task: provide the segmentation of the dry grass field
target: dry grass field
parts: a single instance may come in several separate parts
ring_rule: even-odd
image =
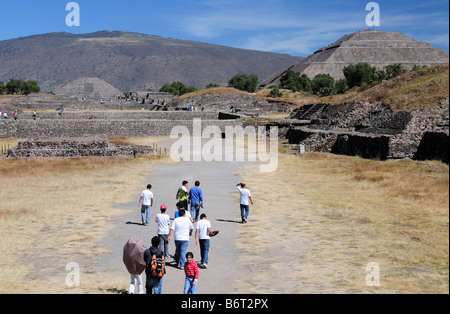
[[[239,173],[246,181],[256,203],[251,209],[249,223],[240,230],[238,236],[239,264],[248,268],[248,276],[235,282],[238,292],[244,293],[449,293],[449,166],[438,162],[391,161],[382,162],[350,157],[313,153],[299,156],[280,154],[278,171],[270,174],[259,173],[257,166],[248,166]],[[370,263],[378,263],[380,271],[380,287],[370,287],[366,286],[366,266]]]
[[[143,156],[137,159],[114,158],[52,159],[8,160],[0,159],[0,249],[0,293],[64,293],[65,276],[69,273],[64,268],[67,263],[72,262],[75,256],[82,256],[87,259],[98,259],[107,251],[96,243],[109,228],[108,218],[124,213],[113,209],[111,205],[129,202],[141,188],[142,183],[156,161],[161,162],[161,158],[157,156]],[[86,276],[82,288],[78,293],[99,293],[99,286],[109,286],[99,283],[109,278],[90,278]],[[48,274],[54,275],[53,279],[48,281]],[[60,274],[55,274],[55,268],[61,270]],[[45,274],[46,281],[41,280]]]
[[[249,164],[237,174],[244,178],[253,194],[255,205],[251,207],[249,223],[239,227],[236,242],[239,266],[245,268],[247,275],[235,281],[232,292],[239,293],[449,293],[449,166],[438,162],[415,162],[406,160],[382,162],[350,157],[316,153],[294,156],[285,152],[280,154],[278,171],[271,173],[260,173],[258,165]],[[83,275],[83,285],[78,290],[68,289],[63,282],[68,272],[63,267],[76,256],[94,262],[109,252],[97,242],[109,231],[108,219],[112,216],[123,214],[110,205],[128,203],[142,187],[142,183],[156,163],[171,161],[157,157],[141,157],[137,159],[113,158],[0,160],[0,293],[109,293],[105,288],[119,286],[115,278],[109,278],[107,274],[87,273]],[[377,263],[380,268],[380,287],[370,287],[366,285],[368,263]],[[111,142],[150,144],[154,139],[113,138]],[[55,275],[55,265],[62,271]]]

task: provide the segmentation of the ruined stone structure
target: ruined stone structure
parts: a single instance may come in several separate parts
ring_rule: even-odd
[[[448,101],[438,108],[395,113],[388,105],[381,102],[371,103],[349,103],[338,105],[331,105],[325,104],[304,106],[293,112],[290,119],[284,123],[285,134],[291,144],[305,145],[306,151],[313,152],[325,152],[383,160],[390,159],[409,158],[421,160],[436,159],[449,163],[449,106]],[[311,111],[315,106],[315,110]]]
[[[258,99],[247,94],[205,94],[207,95],[197,96],[180,100],[176,99],[169,104],[170,107],[179,108],[187,108],[190,104],[195,105],[198,107],[204,106],[207,110],[222,111],[230,111],[230,107],[239,108],[241,113],[245,113],[254,114],[259,113],[261,114],[275,112],[289,112],[292,104],[283,102],[269,101]]]
[[[114,98],[118,95],[122,95],[122,92],[106,82],[100,79],[96,78],[80,78],[71,83],[61,87],[55,89],[55,95],[62,96],[67,98],[84,99],[109,99]]]
[[[343,72],[344,67],[362,62],[366,62],[380,70],[389,65],[400,63],[405,69],[410,70],[414,65],[421,66],[431,66],[449,63],[449,54],[441,49],[432,47],[429,43],[419,42],[411,38],[399,33],[371,30],[367,30],[345,36],[329,46],[320,49],[304,60],[291,67],[273,75],[260,84],[266,88],[274,85],[278,85],[281,77],[287,70],[292,70],[301,74],[305,74],[312,79],[319,74],[328,74],[337,80],[344,77]]]
[[[121,145],[117,146],[111,143],[105,138],[82,138],[60,139],[56,139],[35,140],[31,140],[20,142],[17,149],[9,150],[6,154],[6,158],[22,158],[45,157],[86,157],[99,156],[103,157],[124,156],[132,156],[136,154],[147,154],[156,153],[151,146],[125,146]]]

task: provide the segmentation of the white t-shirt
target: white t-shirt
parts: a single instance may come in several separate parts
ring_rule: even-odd
[[[174,231],[174,240],[177,241],[189,241],[189,236],[190,230],[194,230],[192,223],[189,218],[184,217],[180,217],[176,219],[173,221],[171,229]]]
[[[240,193],[240,204],[245,205],[249,205],[249,197],[251,197],[251,194],[249,190],[245,188],[243,190],[239,184],[237,187],[237,188]]]
[[[199,239],[203,240],[210,239],[208,228],[211,228],[211,222],[205,219],[203,219],[197,222],[197,230],[199,230]]]
[[[170,216],[166,214],[157,214],[156,217],[155,221],[158,223],[158,229],[157,233],[162,235],[166,235],[169,234],[170,230]]]
[[[143,197],[142,204],[143,205],[150,206],[151,204],[151,200],[153,197],[153,193],[147,189],[145,190],[143,190],[141,194],[141,197]]]

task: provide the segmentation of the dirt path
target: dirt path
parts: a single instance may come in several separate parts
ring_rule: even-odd
[[[114,227],[101,243],[113,252],[105,257],[96,271],[103,271],[109,276],[117,276],[126,281],[129,277],[122,262],[122,247],[130,237],[142,239],[148,248],[150,241],[157,231],[155,217],[159,210],[160,205],[165,204],[168,208],[168,214],[173,217],[176,206],[175,194],[182,180],[188,180],[191,187],[197,179],[201,182],[201,187],[204,193],[205,207],[202,211],[208,216],[214,230],[220,230],[220,234],[211,240],[211,247],[209,257],[210,261],[208,270],[201,270],[197,293],[201,294],[206,293],[218,294],[233,293],[232,282],[240,276],[235,267],[236,253],[235,247],[236,229],[239,225],[239,210],[232,193],[236,193],[235,186],[240,179],[233,174],[243,163],[209,162],[181,162],[166,164],[155,167],[151,174],[142,185],[144,189],[148,182],[153,185],[154,200],[155,202],[150,214],[150,224],[146,227],[138,225],[140,221],[140,212],[137,207],[140,191],[136,191],[136,198],[129,203],[119,206],[132,212],[128,214],[113,219]],[[182,293],[184,282],[184,272],[169,266],[163,282],[163,293]],[[192,237],[187,251],[192,251],[197,262],[200,258],[200,251]],[[174,254],[175,250],[173,239],[169,245],[170,254]]]

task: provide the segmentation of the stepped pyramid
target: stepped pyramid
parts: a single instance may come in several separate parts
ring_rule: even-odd
[[[102,98],[105,99],[112,98],[117,95],[121,95],[124,94],[111,85],[104,81],[100,79],[96,78],[80,78],[71,83],[55,89],[55,94],[58,96],[63,96],[69,98],[76,98],[95,99],[97,100]]]
[[[388,65],[401,63],[405,69],[410,70],[414,65],[423,66],[431,66],[449,63],[449,54],[441,49],[432,47],[429,43],[419,42],[409,37],[399,33],[372,30],[368,30],[346,35],[334,43],[318,50],[313,54],[302,61],[291,67],[273,75],[264,81],[260,86],[267,87],[278,84],[282,75],[290,69],[301,74],[305,74],[312,79],[318,74],[329,74],[337,80],[344,78],[343,71],[344,67],[361,62],[366,62],[380,70]]]

